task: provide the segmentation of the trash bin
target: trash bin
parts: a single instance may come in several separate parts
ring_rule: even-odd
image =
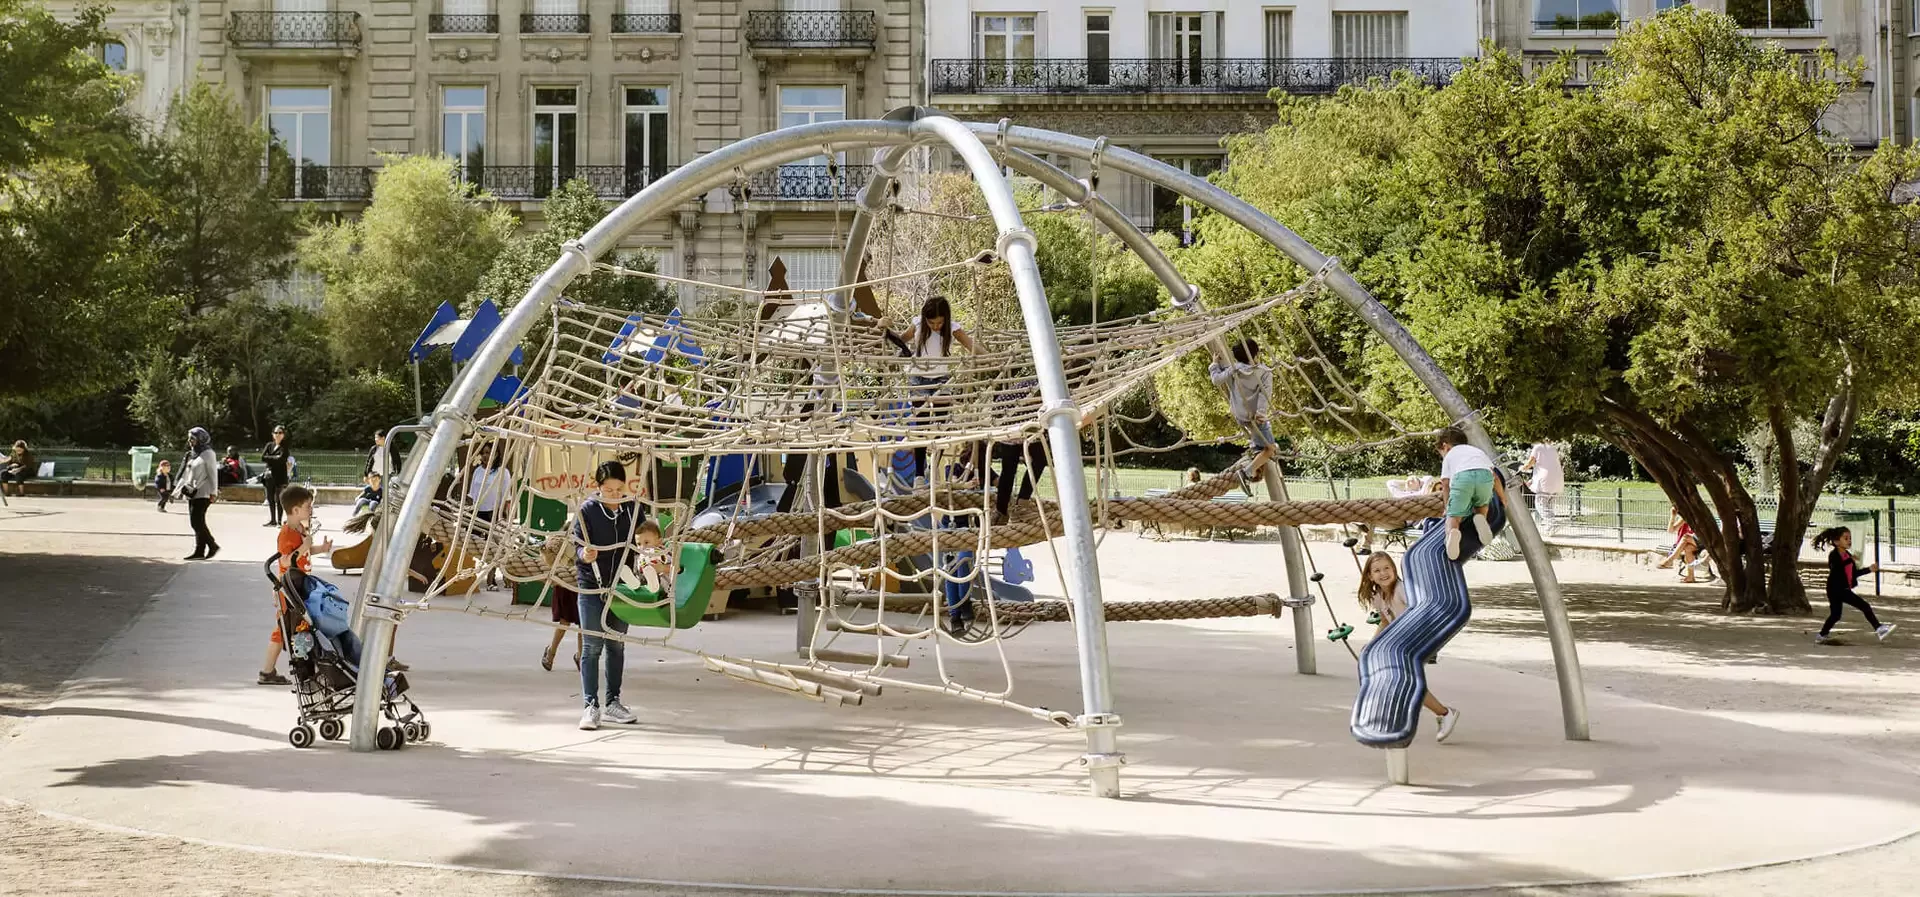
[[[129,449],[129,454],[131,458],[131,474],[133,483],[138,487],[143,487],[149,483],[152,477],[153,461],[159,449],[155,446],[136,446]]]

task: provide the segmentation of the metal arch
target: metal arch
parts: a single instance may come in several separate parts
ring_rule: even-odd
[[[1311,271],[1326,271],[1325,283],[1387,342],[1477,447],[1497,458],[1491,439],[1472,408],[1426,351],[1383,305],[1336,263],[1288,228],[1245,201],[1200,178],[1139,153],[1108,145],[1103,152],[1103,165],[1163,186],[1218,212],[1267,240],[1299,265]],[[1585,740],[1589,737],[1589,723],[1581,669],[1564,598],[1538,528],[1529,514],[1515,512],[1508,516],[1535,585],[1554,656],[1566,739]],[[1013,147],[1089,159],[1095,147],[1092,140],[1035,128],[1015,127],[1008,131],[1008,141]],[[1526,507],[1517,477],[1506,477],[1506,499],[1510,508]],[[974,132],[998,134],[998,125],[969,123]]]

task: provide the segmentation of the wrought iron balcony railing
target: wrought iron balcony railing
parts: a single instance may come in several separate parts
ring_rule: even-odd
[[[1617,11],[1604,11],[1581,16],[1562,15],[1549,20],[1533,20],[1532,27],[1535,32],[1602,31],[1618,30],[1623,19]]]
[[[1004,60],[975,58],[931,60],[933,94],[1027,94],[1264,93],[1277,88],[1296,94],[1331,93],[1339,87],[1404,72],[1434,85],[1447,84],[1463,67],[1462,59],[1455,57],[1358,57],[1350,58],[1218,58],[1195,61],[1181,58]]]
[[[499,16],[495,14],[431,14],[429,18],[429,34],[476,34],[489,35],[498,34]]]
[[[875,12],[862,10],[808,11],[759,10],[748,12],[746,35],[749,46],[779,48],[872,48],[876,41],[877,28]]]
[[[628,198],[673,169],[667,166],[626,168],[622,166],[565,164],[558,166],[474,166],[461,170],[461,177],[500,200],[538,200],[547,198],[563,184],[576,179],[585,180],[601,199],[618,200]]]
[[[744,185],[745,194],[737,197],[745,201],[852,201],[871,178],[872,165],[856,165],[790,164],[754,173]]]
[[[227,39],[235,48],[258,49],[357,49],[361,42],[359,14],[355,12],[298,12],[243,11],[231,13]]]
[[[1564,85],[1568,87],[1590,87],[1596,83],[1602,71],[1611,65],[1610,57],[1602,50],[1582,50],[1569,54],[1569,67]],[[1523,70],[1531,77],[1539,77],[1557,61],[1560,54],[1552,51],[1525,51],[1522,55]],[[1819,75],[1820,59],[1816,50],[1789,50],[1788,55],[1798,65],[1801,76],[1810,79]]]
[[[1808,16],[1803,8],[1795,11],[1776,10],[1771,16],[1765,13],[1742,15],[1734,14],[1735,21],[1743,30],[1754,31],[1806,33],[1814,34],[1822,31],[1822,20]],[[1781,7],[1789,4],[1779,3]]]
[[[374,168],[365,166],[318,166],[314,165],[263,167],[263,177],[277,199],[305,201],[366,201],[371,195]]]
[[[612,18],[612,32],[618,34],[668,34],[679,33],[681,26],[681,18],[679,14],[615,14]]]
[[[590,29],[590,17],[585,14],[522,14],[520,18],[520,31],[524,34],[587,34]]]

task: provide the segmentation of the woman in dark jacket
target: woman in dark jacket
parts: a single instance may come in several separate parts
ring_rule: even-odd
[[[280,504],[280,493],[290,482],[288,468],[289,448],[286,442],[287,432],[284,426],[275,426],[271,440],[262,450],[262,460],[267,470],[264,482],[270,519],[264,526],[277,527],[282,524],[284,512]]]

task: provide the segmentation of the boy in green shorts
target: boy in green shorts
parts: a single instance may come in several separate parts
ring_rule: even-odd
[[[1493,537],[1487,517],[1494,486],[1493,464],[1487,454],[1469,444],[1464,434],[1457,428],[1447,428],[1438,435],[1437,449],[1443,456],[1443,465],[1439,481],[1434,489],[1445,489],[1448,499],[1445,512],[1447,529],[1446,548],[1448,558],[1457,560],[1460,552],[1460,528],[1463,518],[1472,517],[1482,547],[1491,542]]]

